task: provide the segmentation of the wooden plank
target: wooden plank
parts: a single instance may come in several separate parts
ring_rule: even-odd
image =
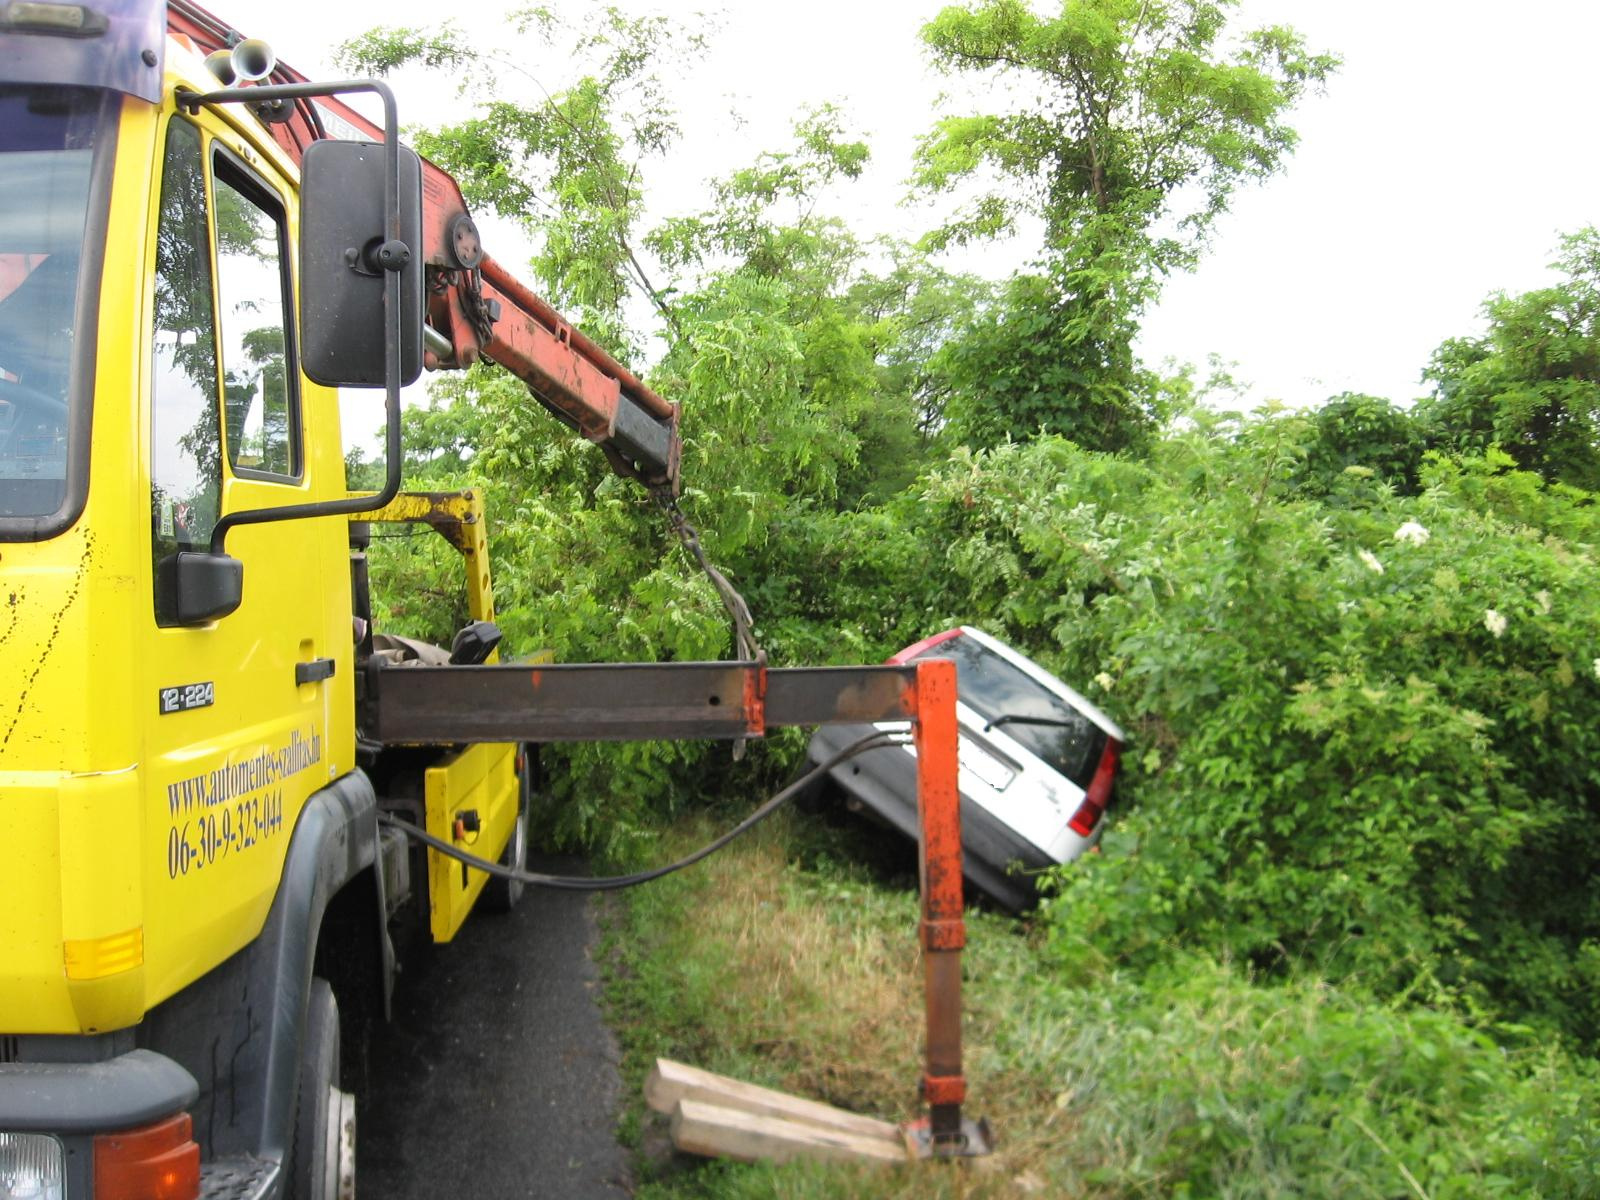
[[[760,1116],[768,1116],[870,1138],[901,1140],[899,1129],[894,1124],[716,1074],[669,1060],[658,1059],[645,1084],[645,1097],[648,1105],[657,1112],[671,1113],[681,1100],[687,1099]]]
[[[863,1136],[794,1121],[726,1108],[685,1098],[675,1105],[671,1121],[671,1134],[674,1145],[686,1152],[712,1157],[725,1157],[747,1162],[764,1161],[782,1162],[801,1157],[832,1161],[904,1163],[910,1158],[905,1144],[897,1132],[892,1139]]]

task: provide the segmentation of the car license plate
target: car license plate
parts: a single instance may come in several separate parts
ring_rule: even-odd
[[[995,791],[1002,791],[1014,780],[1016,772],[997,759],[972,740],[964,736],[960,738],[959,759],[961,771],[969,774]]]

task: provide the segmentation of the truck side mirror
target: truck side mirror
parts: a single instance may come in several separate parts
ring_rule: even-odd
[[[159,615],[178,625],[192,626],[219,619],[235,611],[242,601],[242,562],[227,555],[190,551],[179,551],[160,560],[157,570],[161,585],[157,593],[172,607]]]
[[[319,139],[303,151],[301,194],[300,317],[302,369],[309,378],[325,386],[385,387],[385,277],[397,266],[401,287],[401,386],[415,381],[422,369],[424,313],[420,159],[410,148],[399,146],[399,239],[410,253],[402,264],[394,261],[384,225],[385,147],[374,143]]]

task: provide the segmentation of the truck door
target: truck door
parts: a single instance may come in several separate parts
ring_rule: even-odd
[[[156,184],[150,333],[148,491],[151,566],[145,665],[148,704],[147,833],[166,848],[150,862],[147,952],[151,1001],[183,985],[197,962],[214,963],[256,934],[275,890],[290,835],[305,798],[350,764],[330,761],[329,681],[340,636],[349,643],[350,615],[329,612],[328,562],[341,561],[343,522],[333,518],[237,526],[228,534],[226,550],[243,563],[243,600],[237,611],[202,626],[183,627],[176,622],[172,564],[178,551],[206,550],[220,513],[314,500],[310,427],[295,350],[290,191],[266,154],[254,149],[219,116],[172,114],[165,125]]]

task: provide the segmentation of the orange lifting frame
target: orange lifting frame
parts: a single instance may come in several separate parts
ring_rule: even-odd
[[[961,1118],[965,1087],[961,1047],[961,953],[964,943],[956,665],[947,659],[869,667],[769,668],[759,662],[387,667],[375,659],[368,669],[362,725],[383,742],[564,741],[632,740],[669,737],[719,739],[760,737],[775,727],[911,721],[917,761],[921,911],[919,938],[923,953],[927,1060],[920,1081],[929,1114],[906,1130],[914,1150],[934,1156],[985,1154],[991,1139],[986,1125]]]

